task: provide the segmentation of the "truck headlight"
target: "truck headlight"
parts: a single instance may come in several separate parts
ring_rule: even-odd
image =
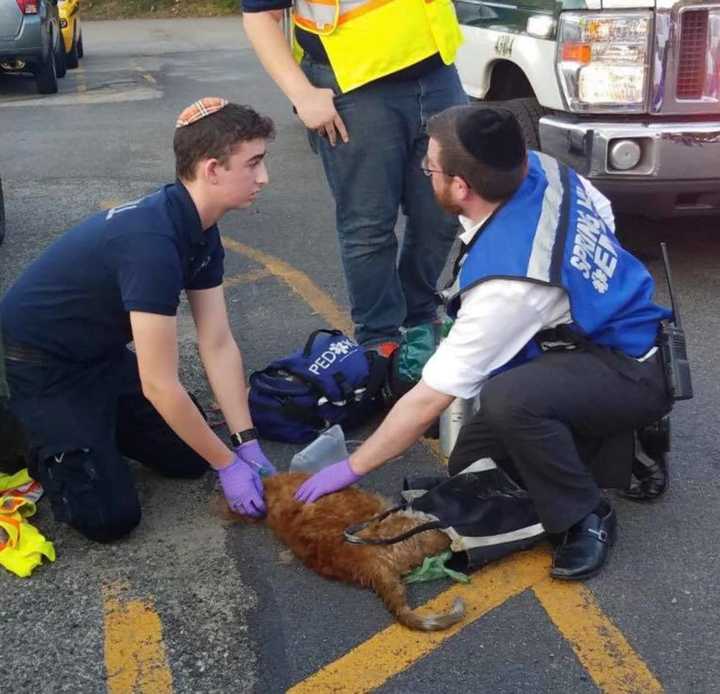
[[[590,111],[594,112],[611,111],[638,112],[645,110],[649,68],[649,46],[653,18],[649,11],[607,14],[577,13],[563,13],[560,17],[557,62],[558,77],[570,111]]]

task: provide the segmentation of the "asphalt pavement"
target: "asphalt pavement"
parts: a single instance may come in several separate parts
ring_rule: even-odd
[[[716,536],[720,524],[718,338],[720,334],[720,232],[718,220],[699,218],[655,222],[626,218],[619,221],[622,237],[662,281],[658,240],[668,241],[693,367],[695,399],[678,405],[673,415],[672,483],[667,496],[654,505],[617,501],[621,534],[605,570],[566,599],[555,584],[528,578],[547,550],[474,575],[468,595],[491,601],[448,638],[436,641],[396,628],[375,594],[321,579],[290,559],[264,527],[224,526],[208,510],[217,483],[211,474],[199,482],[163,480],[134,465],[144,511],[142,524],[126,541],[97,546],[53,522],[47,502],[41,502],[36,524],[56,545],[58,560],[23,580],[0,572],[0,692],[188,692],[379,691],[397,694],[438,694],[446,692],[542,693],[633,692],[713,693],[719,689],[720,659],[714,638],[720,631],[720,600],[716,586],[720,565]],[[215,95],[251,105],[274,118],[278,130],[268,158],[271,182],[251,210],[229,214],[220,227],[227,240],[226,293],[234,331],[250,371],[299,346],[311,330],[347,319],[347,299],[337,251],[333,209],[320,166],[287,102],[259,67],[236,18],[86,23],[84,28],[85,60],[61,82],[57,96],[38,97],[32,80],[0,76],[0,168],[7,209],[7,238],[0,250],[0,290],[6,289],[23,267],[68,226],[97,210],[139,197],[173,179],[172,135],[176,114],[198,97]],[[405,474],[437,472],[442,466],[429,448],[419,443],[402,459],[369,476],[361,485],[393,496]],[[183,380],[208,406],[212,399],[199,365],[187,306],[179,313]],[[410,589],[414,606],[443,595],[452,585],[443,581]],[[285,469],[297,447],[270,443],[265,448],[279,468]],[[668,298],[661,280],[658,296]]]

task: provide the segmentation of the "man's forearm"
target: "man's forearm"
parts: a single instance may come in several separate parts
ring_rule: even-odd
[[[229,465],[233,459],[233,453],[212,430],[207,424],[184,388],[178,381],[173,385],[155,389],[151,388],[146,391],[146,396],[166,422],[181,439],[213,467],[218,469]]]
[[[305,93],[311,90],[312,86],[294,59],[290,47],[277,18],[270,12],[244,13],[243,20],[245,31],[264,68],[293,104]]]
[[[203,364],[214,395],[222,411],[231,432],[237,432],[250,428],[252,424],[248,403],[248,392],[245,382],[245,376],[241,353],[234,339],[229,338],[220,345],[213,347],[205,347],[200,344],[200,353]]]
[[[421,382],[401,399],[393,408],[377,430],[350,458],[350,467],[357,474],[365,474],[380,466],[385,462],[401,454],[417,441],[448,406],[454,398],[431,389]]]

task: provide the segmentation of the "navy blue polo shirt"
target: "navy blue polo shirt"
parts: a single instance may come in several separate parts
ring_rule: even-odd
[[[194,202],[179,180],[143,198],[95,215],[65,232],[28,267],[0,301],[0,322],[6,340],[38,348],[57,358],[74,362],[94,361],[119,351],[132,340],[129,311],[139,311],[171,316],[176,314],[182,290],[203,290],[222,284],[224,252],[216,225],[204,231]]]

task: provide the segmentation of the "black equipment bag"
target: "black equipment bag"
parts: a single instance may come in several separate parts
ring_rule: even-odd
[[[461,473],[452,477],[428,477],[406,478],[402,494],[404,502],[367,521],[353,526],[344,531],[346,540],[358,544],[394,544],[421,532],[438,529],[450,536],[453,555],[447,566],[456,571],[472,571],[513,552],[530,548],[546,535],[527,492],[516,484],[487,458],[471,466]],[[410,531],[391,538],[375,539],[360,538],[357,534],[374,522],[398,511],[413,511],[427,520]]]

